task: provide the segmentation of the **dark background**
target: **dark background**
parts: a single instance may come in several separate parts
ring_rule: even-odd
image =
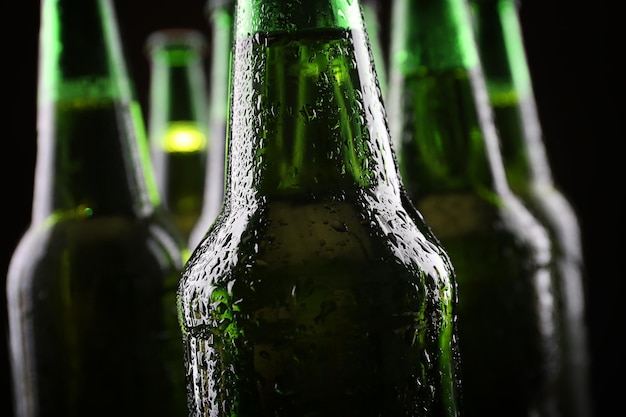
[[[619,2],[610,2],[611,7],[598,6],[609,2],[575,2],[563,0],[524,0],[520,11],[528,58],[547,149],[555,178],[578,212],[582,229],[587,269],[587,312],[592,360],[592,383],[598,417],[602,417],[621,407],[624,395],[625,355],[622,342],[625,325],[621,303],[624,299],[624,220],[621,207],[624,192],[622,147],[625,137],[626,115],[621,104],[624,96],[624,69],[621,63],[625,49],[624,22],[617,10]],[[0,269],[0,293],[4,299],[4,280],[11,253],[29,223],[36,151],[36,80],[39,14],[39,2],[35,0],[14,0],[4,4],[2,60],[2,125],[8,128],[2,138],[2,203],[4,223]],[[149,69],[143,50],[144,39],[153,30],[172,26],[197,28],[209,36],[208,26],[204,13],[204,0],[118,0],[118,17],[139,99],[146,109]],[[10,384],[5,344],[0,343],[0,375],[5,383]],[[0,392],[0,416],[12,416],[8,387]],[[5,304],[0,302],[2,322],[6,320]]]

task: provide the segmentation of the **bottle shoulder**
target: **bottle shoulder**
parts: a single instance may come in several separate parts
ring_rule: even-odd
[[[407,273],[432,275],[447,281],[452,279],[452,273],[446,253],[435,239],[416,225],[422,220],[400,204],[391,204],[387,201],[364,201],[360,202],[330,201],[301,204],[287,201],[275,201],[247,212],[226,211],[218,217],[206,237],[199,245],[187,265],[185,274],[188,280],[203,279],[217,279],[221,275],[226,276],[242,265],[273,265],[277,268],[285,267],[320,268],[336,268],[338,264],[364,270],[379,265],[405,269]],[[210,278],[205,272],[221,270]]]
[[[31,225],[17,244],[10,261],[7,279],[8,285],[18,283],[23,289],[31,285],[55,285],[53,276],[60,280],[64,274],[72,280],[94,280],[99,278],[115,280],[116,276],[120,280],[136,281],[147,280],[163,281],[172,280],[171,285],[175,285],[173,277],[178,275],[182,269],[184,252],[179,239],[157,218],[138,219],[125,217],[104,217],[106,218],[49,220],[35,225]]]
[[[490,240],[496,240],[510,246],[526,247],[540,254],[544,258],[551,245],[546,229],[524,204],[520,198],[510,193],[502,194],[473,192],[465,192],[432,194],[417,201],[416,207],[424,215],[428,225],[432,228],[436,236],[443,241],[459,241],[476,242]]]
[[[550,219],[550,222],[558,223],[564,228],[574,230],[579,234],[580,226],[578,216],[575,208],[565,194],[553,184],[536,184],[529,188],[527,195],[520,197],[531,206],[531,209],[539,215]]]
[[[544,185],[536,185],[532,187],[527,195],[522,196],[523,201],[527,205],[529,209],[546,228],[550,234],[554,243],[557,247],[557,251],[565,257],[582,262],[582,231],[577,212],[575,208],[564,194],[559,189],[552,185],[546,184]]]
[[[301,205],[283,201],[245,212],[226,211],[218,217],[205,239],[196,249],[184,269],[178,289],[181,323],[184,333],[200,335],[209,329],[219,328],[224,312],[232,311],[243,323],[268,314],[281,320],[307,321],[310,314],[314,316],[327,308],[333,309],[336,317],[350,316],[363,317],[376,313],[386,317],[406,317],[427,316],[426,320],[438,323],[432,329],[436,332],[451,324],[456,296],[456,283],[453,269],[445,251],[418,228],[411,214],[400,205],[357,204],[353,202],[323,202]],[[353,317],[352,324],[367,322]]]

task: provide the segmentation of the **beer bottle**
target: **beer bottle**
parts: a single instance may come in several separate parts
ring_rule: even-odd
[[[188,240],[190,232],[200,215],[203,206],[205,174],[207,162],[208,134],[208,107],[206,93],[207,86],[203,59],[207,45],[203,35],[198,30],[185,28],[160,29],[150,34],[146,42],[146,48],[150,63],[149,128],[148,132],[152,161],[158,186],[163,200],[164,207],[185,240]]]
[[[179,313],[185,342],[190,416],[322,416],[326,417],[423,416],[456,416],[458,396],[455,276],[447,255],[406,196],[395,163],[359,2],[354,0],[265,1],[236,0],[224,206],[185,266],[178,292]]]
[[[587,417],[591,415],[591,395],[589,385],[589,367],[587,329],[585,314],[584,267],[580,226],[575,210],[554,181],[546,152],[529,71],[518,12],[519,0],[473,0],[471,4],[476,37],[496,126],[500,135],[502,153],[508,180],[512,189],[526,204],[547,229],[552,239],[555,262],[555,284],[559,327],[561,331],[561,360],[559,382],[559,409],[561,417]]]
[[[209,104],[208,121],[211,140],[211,145],[208,155],[208,162],[205,172],[204,203],[199,217],[189,236],[189,247],[193,249],[200,243],[222,207],[223,200],[225,173],[225,146],[228,111],[228,93],[232,40],[234,0],[206,0],[205,11],[211,33]]]
[[[554,389],[558,351],[551,269],[551,243],[547,232],[525,207],[508,186],[475,41],[468,6],[464,0],[396,0],[393,4],[388,106],[391,131],[401,173],[410,197],[448,253],[455,268],[458,285],[458,321],[464,416],[469,417],[506,416],[511,417],[550,416],[554,408]]]
[[[39,45],[37,155],[31,223],[16,248],[9,265],[7,284],[10,348],[16,417],[139,416],[181,416],[186,410],[182,340],[176,312],[175,294],[185,256],[183,243],[171,224],[163,219],[157,188],[154,181],[142,116],[127,69],[113,3],[109,0],[42,0]]]

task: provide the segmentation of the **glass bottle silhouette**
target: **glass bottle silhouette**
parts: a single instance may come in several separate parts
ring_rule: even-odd
[[[518,13],[519,0],[471,0],[473,20],[478,48],[482,63],[490,99],[494,112],[494,120],[499,133],[506,174],[511,188],[526,204],[547,229],[552,239],[556,265],[555,282],[558,318],[561,339],[560,346],[562,351],[559,381],[559,411],[561,417],[587,417],[591,415],[591,393],[589,385],[589,361],[587,331],[585,315],[584,267],[580,225],[577,216],[571,204],[555,184],[543,140],[543,135],[534,95]]]
[[[559,354],[552,282],[551,243],[547,232],[508,187],[475,41],[468,6],[464,0],[394,0],[391,18],[392,23],[388,105],[391,135],[394,141],[401,173],[410,197],[448,253],[455,268],[458,285],[458,319],[461,372],[463,384],[463,412],[466,417],[508,416],[512,417],[551,416],[554,409],[554,388]]]
[[[210,75],[209,110],[209,126],[211,142],[205,176],[204,203],[200,216],[189,237],[189,247],[193,249],[198,245],[217,216],[222,207],[223,201],[225,173],[225,147],[228,112],[228,92],[232,43],[233,18],[234,0],[207,0],[205,10],[211,34]]]
[[[162,219],[158,193],[152,174],[142,116],[127,70],[113,4],[108,0],[42,0],[39,44],[37,155],[31,224],[18,244],[10,262],[7,280],[7,295],[10,330],[9,335],[16,416],[139,416],[179,416],[186,411],[183,350],[176,312],[175,295],[185,255],[183,242],[171,224]]]
[[[207,46],[204,36],[197,30],[189,28],[169,28],[151,33],[146,41],[146,50],[150,62],[149,137],[151,156],[158,187],[162,197],[164,207],[185,240],[189,239],[190,232],[198,220],[203,206],[205,174],[209,141],[208,120],[207,86],[203,59]]]
[[[394,160],[385,116],[358,0],[271,1],[236,0],[224,207],[187,263],[179,285],[178,302],[185,343],[190,415],[235,416],[456,416],[458,393],[454,272],[447,255],[406,196]]]

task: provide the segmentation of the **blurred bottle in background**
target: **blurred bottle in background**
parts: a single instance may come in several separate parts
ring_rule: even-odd
[[[206,39],[200,31],[188,28],[169,28],[152,32],[146,41],[146,49],[150,64],[149,119],[148,130],[151,156],[158,187],[163,199],[163,206],[186,241],[199,218],[203,207],[209,136],[206,70],[203,60],[207,51]]]
[[[495,121],[499,134],[506,174],[512,190],[521,198],[550,233],[555,261],[555,284],[558,319],[561,339],[560,344],[562,351],[558,384],[559,394],[559,416],[564,417],[589,417],[592,412],[592,406],[589,373],[589,358],[585,310],[584,269],[581,233],[577,216],[572,206],[554,182],[549,161],[546,152],[523,41],[523,36],[518,15],[520,0],[471,0],[475,32]]]
[[[229,84],[232,41],[234,0],[207,0],[205,9],[211,37],[209,109],[209,127],[211,139],[211,146],[209,152],[209,161],[205,173],[204,204],[199,218],[189,237],[189,246],[193,249],[198,245],[221,210],[224,196],[225,166],[225,153],[229,99]]]
[[[551,243],[547,232],[512,192],[508,186],[473,32],[469,8],[465,0],[394,0],[392,8],[391,44],[388,98],[390,127],[402,176],[412,200],[451,257],[458,281],[459,333],[463,395],[463,415],[467,417],[506,416],[511,417],[554,416],[556,394],[555,389],[559,350],[552,281]]]
[[[388,51],[384,48],[385,44],[381,32],[384,27],[384,17],[386,14],[382,7],[388,7],[388,2],[384,0],[361,0],[362,8],[370,45],[374,59],[376,72],[383,100],[386,94],[388,82],[387,81],[387,61]]]
[[[37,155],[31,224],[17,246],[10,261],[7,279],[9,338],[16,417],[138,416],[146,415],[167,417],[185,415],[183,352],[176,312],[175,293],[184,259],[188,257],[183,240],[162,214],[158,190],[154,181],[142,115],[127,69],[113,3],[109,0],[42,0],[39,54],[37,125]]]

